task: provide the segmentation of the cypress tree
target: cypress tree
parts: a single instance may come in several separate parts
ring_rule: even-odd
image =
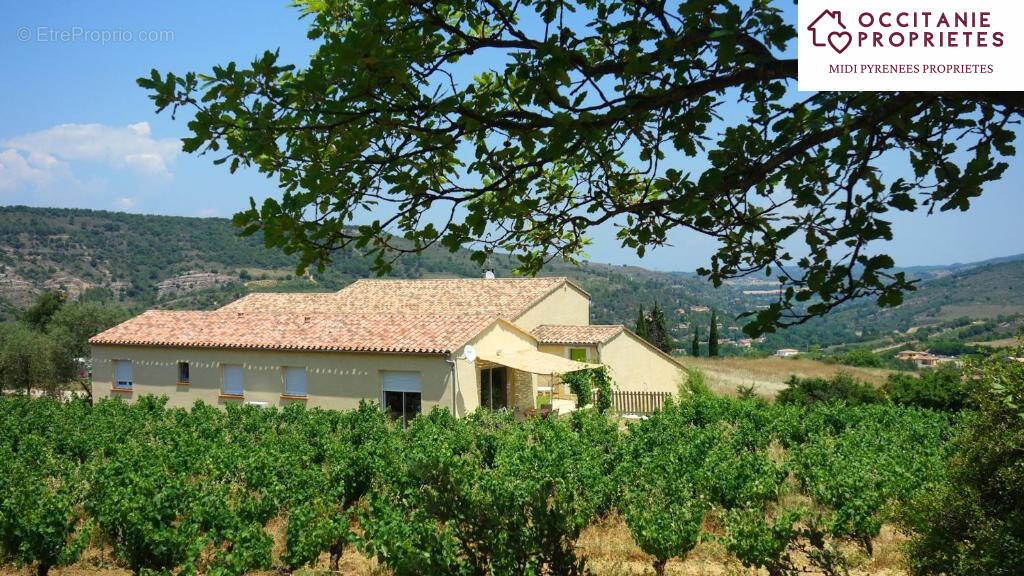
[[[709,351],[709,357],[717,357],[719,354],[718,333],[717,318],[717,313],[713,308],[711,318],[708,349]]]
[[[634,332],[639,336],[645,340],[650,341],[650,335],[645,314],[641,305],[639,308],[635,324]]]
[[[648,327],[650,337],[649,341],[660,350],[667,353],[674,347],[667,329],[665,317],[663,312],[656,301],[651,309],[650,320]]]
[[[699,327],[695,327],[695,329],[691,345],[691,355],[694,357],[699,357],[700,355],[699,331]]]

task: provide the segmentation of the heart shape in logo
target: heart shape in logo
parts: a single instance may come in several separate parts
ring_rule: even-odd
[[[852,41],[852,35],[848,32],[844,31],[842,32],[833,32],[829,33],[827,38],[828,42],[837,53],[841,54],[848,48]]]

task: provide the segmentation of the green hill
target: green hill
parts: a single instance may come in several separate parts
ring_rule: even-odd
[[[260,237],[241,238],[227,219],[159,216],[75,209],[0,207],[0,318],[10,319],[45,289],[64,289],[72,298],[119,302],[136,312],[150,307],[211,309],[253,291],[335,291],[358,278],[369,277],[369,261],[355,251],[340,251],[325,272],[294,278],[296,259],[278,250],[265,248]],[[912,269],[921,280],[918,291],[908,294],[902,307],[879,310],[871,300],[847,305],[826,317],[767,337],[761,348],[828,346],[839,344],[889,342],[919,330],[929,333],[956,328],[976,340],[1005,335],[1010,328],[1004,318],[1024,313],[1024,258],[1014,257],[979,263]],[[665,311],[673,335],[686,347],[695,324],[706,338],[711,307],[720,310],[723,342],[742,337],[737,314],[756,308],[774,295],[752,279],[716,289],[695,274],[658,272],[634,267],[587,263],[579,267],[555,261],[544,269],[543,275],[569,276],[593,295],[592,321],[596,323],[622,323],[632,327],[639,306],[649,307],[656,300]],[[466,253],[432,249],[419,256],[405,255],[394,264],[394,277],[479,277],[481,269]],[[512,275],[512,259],[499,256],[491,262],[499,276]],[[966,327],[972,321],[992,319],[991,330]]]
[[[882,310],[871,301],[859,301],[835,311],[828,316],[768,337],[766,344],[770,346],[784,344],[803,348],[812,345],[826,346],[855,342],[881,344],[903,340],[945,336],[952,339],[980,341],[1013,335],[1024,315],[1024,260],[1019,256],[974,266],[960,265],[942,274],[934,274],[920,281],[917,290],[906,294],[902,306]]]
[[[265,248],[260,237],[240,238],[227,219],[156,216],[76,209],[5,207],[0,208],[0,312],[9,319],[43,290],[61,288],[74,298],[118,301],[136,311],[151,307],[205,309],[216,307],[252,291],[334,291],[356,279],[369,276],[369,261],[353,251],[338,252],[328,269],[304,278],[293,278],[296,260],[280,251]],[[672,331],[679,338],[689,337],[689,323],[696,322],[706,330],[709,313],[701,307],[715,307],[723,312],[724,336],[739,335],[740,322],[728,321],[750,305],[750,299],[731,287],[718,290],[694,275],[647,271],[642,268],[593,264],[574,266],[556,262],[545,268],[544,275],[568,275],[593,295],[593,322],[633,324],[638,306],[658,302],[666,312]],[[394,277],[479,277],[481,271],[465,251],[453,254],[443,250],[429,250],[421,256],[402,256],[394,266]],[[507,257],[496,257],[493,263],[498,275],[511,275],[512,263]]]

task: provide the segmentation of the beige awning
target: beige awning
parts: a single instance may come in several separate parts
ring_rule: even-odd
[[[534,350],[518,350],[520,351],[506,352],[500,351],[496,353],[479,356],[480,360],[508,367],[525,372],[544,375],[559,374],[600,367],[602,365],[576,361]]]

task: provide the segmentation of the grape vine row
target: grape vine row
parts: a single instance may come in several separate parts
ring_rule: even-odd
[[[432,574],[442,575],[583,574],[588,565],[575,546],[581,532],[600,519],[619,514],[660,575],[671,558],[682,558],[701,541],[717,540],[746,567],[763,567],[772,575],[801,571],[797,556],[828,573],[843,569],[838,543],[854,542],[871,554],[871,542],[897,505],[942,479],[952,421],[948,415],[890,405],[797,407],[697,394],[669,404],[647,420],[627,425],[592,411],[578,411],[566,417],[517,421],[508,413],[480,412],[458,420],[442,409],[417,418],[403,431],[371,404],[346,413],[290,406],[281,410],[231,406],[224,410],[197,403],[191,410],[167,409],[162,399],[146,397],[131,405],[112,399],[93,406],[42,399],[0,398],[0,560],[31,566],[42,576],[52,567],[73,563],[89,545],[110,548],[117,562],[135,573],[231,575],[274,568],[289,572],[328,554],[333,570],[344,551],[352,546],[377,559],[395,575]],[[276,519],[284,523],[285,551],[275,556],[268,525]]]

